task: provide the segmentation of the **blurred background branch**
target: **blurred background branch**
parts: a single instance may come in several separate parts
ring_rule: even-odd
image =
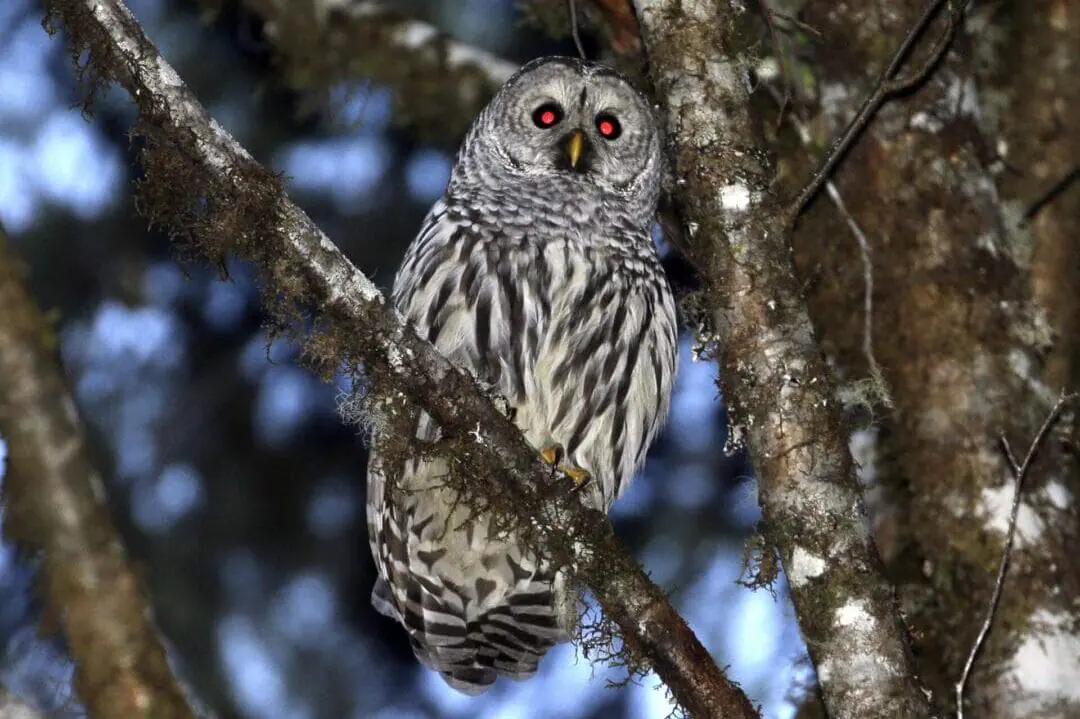
[[[382,1],[347,2],[340,0],[243,0],[245,6],[262,21],[262,31],[276,52],[283,71],[283,80],[288,86],[311,93],[311,101],[316,107],[324,104],[337,84],[344,80],[366,84],[375,83],[392,91],[395,122],[418,130],[422,136],[449,142],[460,136],[494,91],[506,81],[518,65],[477,47],[456,40],[434,26]]]
[[[76,409],[54,359],[55,339],[52,326],[38,310],[22,284],[23,270],[9,250],[6,236],[0,228],[0,383],[0,433],[9,447],[3,487],[5,535],[30,553],[40,552],[47,615],[58,621],[76,662],[76,686],[78,697],[96,717],[107,719],[149,715],[171,718],[193,717],[172,674],[141,583],[109,519],[102,482],[89,457]]]

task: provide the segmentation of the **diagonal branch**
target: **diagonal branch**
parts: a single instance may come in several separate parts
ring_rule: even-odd
[[[787,210],[789,224],[793,224],[808,202],[812,199],[883,104],[892,96],[906,91],[921,83],[942,58],[960,24],[968,0],[927,0],[926,6],[874,83],[873,91],[868,95],[840,137],[833,143],[821,164]],[[948,14],[945,27],[920,65],[903,77],[896,75],[916,43],[923,35],[936,15],[948,1]]]
[[[835,398],[835,390],[814,334],[793,261],[783,213],[773,194],[774,171],[758,141],[745,71],[754,64],[750,55],[739,56],[732,49],[754,47],[738,34],[744,3],[709,0],[635,0],[653,79],[670,140],[676,182],[698,266],[708,268],[703,278],[713,319],[711,343],[718,347],[721,383],[731,414],[731,437],[747,436],[759,482],[761,503],[769,537],[777,547],[787,575],[798,620],[817,671],[825,706],[833,719],[920,719],[930,714],[929,704],[918,683],[904,628],[873,542]]]
[[[70,37],[73,58],[90,58],[82,73],[93,85],[114,80],[126,88],[139,106],[140,121],[135,131],[145,136],[147,176],[140,191],[140,209],[195,249],[215,257],[230,251],[260,266],[272,313],[284,319],[296,305],[314,309],[314,326],[322,330],[311,337],[304,350],[314,365],[326,368],[363,363],[370,377],[424,409],[451,435],[459,439],[450,458],[468,470],[474,495],[468,499],[490,503],[518,521],[513,526],[527,545],[543,549],[557,566],[574,567],[619,630],[633,661],[650,663],[681,705],[695,717],[757,717],[757,713],[741,690],[724,676],[701,643],[632,556],[617,542],[604,515],[585,508],[573,494],[548,492],[549,472],[513,424],[494,407],[472,378],[459,371],[414,332],[374,286],[285,194],[279,179],[258,165],[209,115],[149,41],[127,8],[118,0],[52,0],[47,22],[62,22]]]
[[[21,284],[20,267],[7,249],[0,231],[0,374],[0,431],[9,449],[8,469],[3,488],[6,534],[26,550],[41,551],[45,606],[58,618],[76,663],[76,690],[93,716],[108,719],[148,716],[177,719],[193,716],[171,672],[141,582],[128,559],[108,515],[101,478],[93,468],[73,402],[46,341],[52,330]]]

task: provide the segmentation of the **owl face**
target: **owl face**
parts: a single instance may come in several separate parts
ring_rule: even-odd
[[[659,175],[660,141],[656,120],[647,100],[621,75],[610,68],[573,59],[560,57],[537,60],[525,66],[503,87],[483,113],[474,128],[474,139],[495,152],[504,162],[525,173],[575,176],[623,192],[633,191]]]

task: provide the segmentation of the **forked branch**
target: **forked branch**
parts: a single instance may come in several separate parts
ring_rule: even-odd
[[[1003,434],[1000,438],[1000,445],[1016,481],[1006,535],[1006,539],[987,612],[976,639],[973,643],[959,679],[955,685],[956,719],[964,719],[964,697],[967,683],[979,653],[991,630],[994,618],[1003,593],[1005,580],[1012,553],[1024,483],[1046,440],[1068,406],[1077,400],[1080,395],[1070,394],[1061,396],[1044,421],[1031,443],[1022,464],[1018,464],[1010,445]]]
[[[967,0],[929,0],[923,11],[907,33],[888,64],[876,79],[872,90],[841,135],[832,145],[825,157],[808,182],[786,211],[788,227],[792,225],[805,207],[821,188],[852,145],[887,99],[920,84],[937,64],[950,44],[963,15]],[[933,19],[946,3],[949,7],[946,26],[935,41],[922,63],[905,75],[898,76],[900,69],[916,43],[925,33]]]

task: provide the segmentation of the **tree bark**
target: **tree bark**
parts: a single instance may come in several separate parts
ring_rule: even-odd
[[[972,55],[990,52],[1002,14],[988,12],[980,33],[961,36],[930,78],[912,97],[888,105],[846,158],[835,179],[848,209],[867,233],[873,252],[872,344],[896,409],[876,408],[877,441],[873,475],[884,500],[875,528],[890,577],[900,590],[920,672],[941,711],[954,712],[953,688],[985,614],[1001,553],[1014,480],[997,442],[1001,432],[1022,452],[1075,369],[1071,339],[1054,345],[1052,326],[1033,288],[1032,250],[1010,227],[1010,219],[991,172],[999,139],[986,131],[985,97]],[[1026,489],[1017,547],[993,632],[979,659],[966,706],[969,717],[1034,717],[1035,704],[1015,687],[1027,683],[1024,654],[1038,651],[1029,641],[1043,635],[1060,637],[1068,614],[1061,603],[1059,586],[1075,583],[1075,513],[1068,498],[1077,491],[1075,475],[1056,442],[1046,447]],[[794,239],[796,257],[803,276],[812,277],[810,306],[838,374],[851,383],[869,374],[863,347],[863,267],[857,242],[823,196],[804,218]],[[821,102],[817,124],[837,134],[923,3],[911,0],[880,5],[809,2],[804,19],[827,39],[815,81]],[[1023,79],[1023,63],[1007,60],[1009,80],[1037,87],[1033,78]],[[1049,9],[1026,5],[1008,11],[1030,18]],[[1034,34],[1024,33],[1020,42],[1045,56],[1051,49],[1033,44]],[[1049,351],[1060,354],[1059,369],[1048,374],[1045,361]],[[1054,272],[1067,277],[1077,266],[1057,259]],[[1045,97],[1030,103],[1030,112],[1042,112],[1054,103]],[[1025,166],[1032,160],[1010,153],[1009,161]],[[1068,252],[1076,244],[1066,241],[1053,250]]]
[[[746,68],[751,65],[750,43],[741,27],[743,5],[687,0],[636,0],[653,79],[669,132],[677,188],[696,265],[704,269],[724,396],[734,418],[729,432],[737,439],[745,436],[753,456],[768,536],[776,546],[789,579],[797,616],[821,685],[821,695],[831,717],[927,717],[930,708],[918,682],[890,585],[885,578],[867,524],[831,381],[814,334],[792,262],[782,208],[775,203],[770,185],[774,176],[751,117]]]

